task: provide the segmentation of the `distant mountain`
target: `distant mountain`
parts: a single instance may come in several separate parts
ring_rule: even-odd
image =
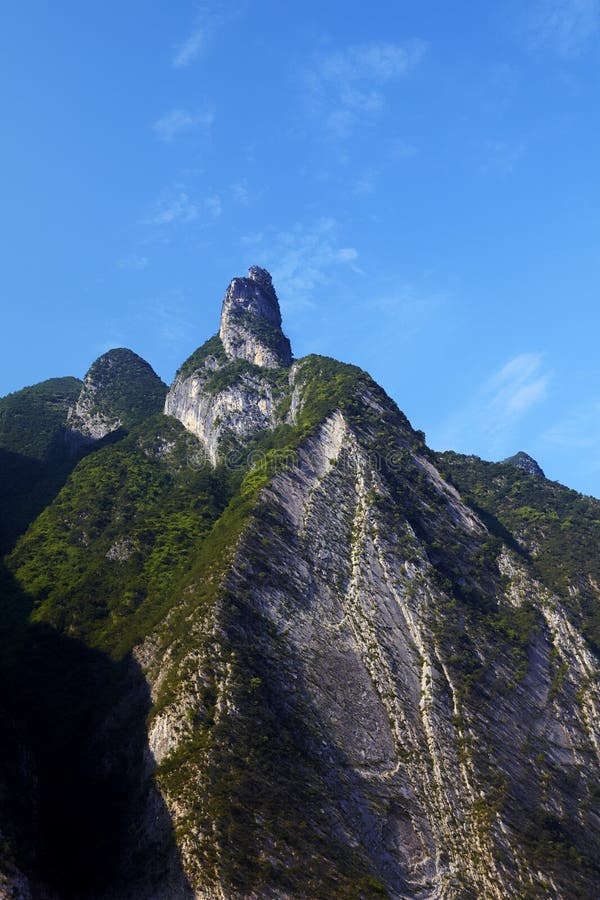
[[[425,900],[600,897],[600,563],[600,503],[548,480],[522,457],[495,464],[453,453],[434,454],[382,388],[360,369],[319,355],[293,361],[269,273],[254,266],[245,278],[233,279],[223,302],[220,330],[183,363],[169,391],[132,351],[112,351],[95,363],[59,427],[77,431],[85,456],[73,458],[61,489],[48,497],[3,563],[0,704],[5,733],[0,750],[0,896],[58,900],[162,900],[170,898],[382,898]]]

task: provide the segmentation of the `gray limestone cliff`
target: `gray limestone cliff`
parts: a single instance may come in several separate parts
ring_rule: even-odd
[[[223,303],[219,335],[226,353],[230,359],[242,359],[261,367],[269,368],[286,367],[291,364],[291,350],[290,343],[281,330],[281,317],[278,299],[274,290],[270,274],[264,269],[254,266],[249,269],[247,278],[233,278],[227,290]]]
[[[214,465],[219,460],[222,441],[226,442],[228,450],[234,449],[239,442],[262,430],[275,427],[278,420],[277,409],[287,389],[286,367],[290,366],[292,357],[289,341],[282,331],[279,305],[269,272],[255,266],[250,268],[247,278],[233,278],[227,290],[223,303],[219,333],[191,356],[180,369],[165,401],[165,414],[174,416],[201,441],[210,460]]]
[[[148,363],[132,351],[125,348],[118,348],[109,351],[98,358],[87,372],[77,401],[69,411],[67,421],[68,438],[73,442],[92,442],[100,439],[122,427],[129,428],[162,409],[167,388]]]
[[[149,743],[162,775],[159,780],[178,833],[188,830],[180,849],[196,898],[376,897],[428,900],[522,897],[596,897],[600,876],[591,848],[600,846],[600,824],[594,799],[600,762],[600,666],[559,597],[537,580],[525,558],[497,541],[439,470],[394,406],[363,385],[349,415],[338,409],[275,470],[244,530],[225,558],[217,602],[209,606],[197,600],[184,615],[187,649],[173,648],[157,633],[138,651],[159,706],[150,724]],[[301,360],[294,368],[297,416],[302,418],[307,392]],[[247,873],[244,853],[277,877]],[[239,817],[241,851],[236,850],[231,815]],[[234,813],[222,803],[222,791],[231,791]],[[163,684],[178,684],[165,704]],[[236,890],[235,878],[247,878],[245,890]]]

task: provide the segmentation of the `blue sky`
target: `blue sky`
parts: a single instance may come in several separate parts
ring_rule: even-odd
[[[96,356],[113,346],[128,346],[147,359],[168,383],[184,358],[217,329],[222,296],[229,280],[256,263],[271,269],[296,357],[315,351],[363,366],[381,383],[435,449],[452,449],[498,460],[522,448],[537,458],[549,477],[600,497],[600,375],[598,289],[600,281],[600,0],[498,0],[494,4],[436,0],[282,2],[251,0],[223,3],[57,0],[6,0],[0,37],[0,75],[3,87],[2,348],[0,394],[52,376],[84,373]]]

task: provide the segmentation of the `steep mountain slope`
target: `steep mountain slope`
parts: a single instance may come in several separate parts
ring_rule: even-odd
[[[37,519],[8,558],[4,583],[6,716],[16,726],[1,763],[10,777],[25,752],[30,763],[18,782],[6,778],[4,888],[7,897],[95,898],[433,898],[596,897],[600,894],[600,750],[597,562],[600,504],[511,464],[487,465],[476,458],[433,454],[390,398],[362,370],[316,355],[292,363],[269,274],[254,267],[246,279],[234,279],[225,297],[220,331],[181,366],[164,409],[78,463],[60,494]]]
[[[0,399],[0,503],[3,513],[0,519],[0,552],[6,552],[17,537],[53,497],[63,483],[74,461],[65,444],[65,424],[70,406],[74,403],[81,388],[81,381],[68,377],[51,379],[35,386],[28,387]]]

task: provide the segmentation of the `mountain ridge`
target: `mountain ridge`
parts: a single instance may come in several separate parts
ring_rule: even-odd
[[[110,898],[414,898],[595,897],[600,886],[597,784],[600,767],[600,578],[593,551],[600,539],[600,504],[514,465],[432,451],[383,389],[359,368],[316,355],[272,366],[258,327],[228,351],[221,337],[211,338],[182,365],[165,401],[166,417],[157,412],[93,445],[7,557],[4,602],[13,612],[3,631],[5,703],[31,756],[32,803],[0,827],[11,838],[4,868],[7,897]],[[261,299],[271,280],[256,270],[223,303]],[[11,798],[9,758],[0,774],[0,792]],[[74,843],[88,866],[73,866],[68,850]],[[282,332],[271,297],[270,318]],[[21,834],[34,834],[27,854]]]

